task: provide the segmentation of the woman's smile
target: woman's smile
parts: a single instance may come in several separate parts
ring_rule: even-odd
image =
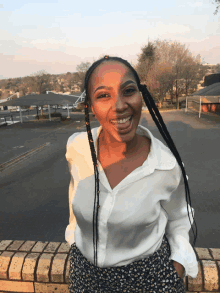
[[[110,120],[110,122],[116,130],[117,131],[121,134],[127,133],[131,131],[133,124],[133,115],[131,115],[130,118],[123,123],[117,122],[111,122]]]

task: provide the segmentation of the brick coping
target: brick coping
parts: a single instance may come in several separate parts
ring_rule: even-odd
[[[12,240],[2,240],[0,243],[0,288],[0,292],[35,292],[39,293],[46,292],[62,293],[69,292],[68,288],[70,260],[70,245],[66,242],[52,242]],[[196,279],[189,276],[183,277],[187,292],[220,292],[220,249],[216,248],[195,248],[198,254],[199,260],[199,271]]]

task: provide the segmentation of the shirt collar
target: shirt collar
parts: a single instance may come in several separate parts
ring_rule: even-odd
[[[149,130],[145,127],[141,125],[138,125],[136,132],[137,134],[145,136],[151,139],[151,145],[149,154],[147,160],[143,163],[142,167],[148,165],[150,168],[152,172],[156,169],[163,170],[169,170],[173,169],[176,163],[176,159],[168,147],[163,144],[160,140],[153,136],[153,135],[150,130]],[[98,138],[102,129],[102,126],[94,128],[91,130],[93,138],[96,154],[97,157],[97,146]],[[91,156],[90,146],[88,150],[90,156],[91,158]]]

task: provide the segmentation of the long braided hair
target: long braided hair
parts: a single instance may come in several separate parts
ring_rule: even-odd
[[[128,61],[118,57],[109,57],[108,55],[98,60],[92,64],[86,73],[84,83],[85,101],[84,99],[85,119],[86,125],[88,138],[90,146],[93,163],[94,167],[95,181],[95,194],[93,216],[93,234],[94,256],[94,262],[97,267],[97,245],[99,237],[98,234],[98,223],[99,199],[99,177],[98,166],[93,139],[90,126],[89,111],[89,105],[90,99],[88,89],[88,85],[89,79],[92,73],[96,67],[103,63],[110,61],[114,61],[119,62],[127,66],[131,71],[134,75],[139,89],[142,93],[143,98],[147,106],[152,117],[160,132],[176,159],[178,163],[181,168],[184,181],[185,185],[187,208],[188,214],[191,226],[192,227],[188,209],[188,199],[189,197],[190,206],[191,208],[191,203],[190,192],[188,182],[185,171],[183,163],[180,156],[170,135],[165,124],[157,107],[155,104],[153,99],[146,86],[140,84],[140,80],[138,74]],[[197,257],[197,261],[199,261],[198,255],[194,247],[196,242],[197,236],[197,226],[192,212],[193,219],[196,227],[196,237],[193,229],[194,238],[193,249]]]

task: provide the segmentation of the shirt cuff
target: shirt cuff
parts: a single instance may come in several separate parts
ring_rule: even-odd
[[[170,236],[166,235],[170,245],[171,253],[171,254],[169,258],[171,261],[171,259],[181,264],[185,268],[185,272],[183,276],[184,277],[188,275],[192,277],[192,278],[196,278],[198,273],[198,264],[197,260],[196,255],[190,243],[184,237],[180,235]]]
[[[75,242],[75,231],[73,232],[70,230],[66,229],[65,234],[65,239],[70,246]]]

